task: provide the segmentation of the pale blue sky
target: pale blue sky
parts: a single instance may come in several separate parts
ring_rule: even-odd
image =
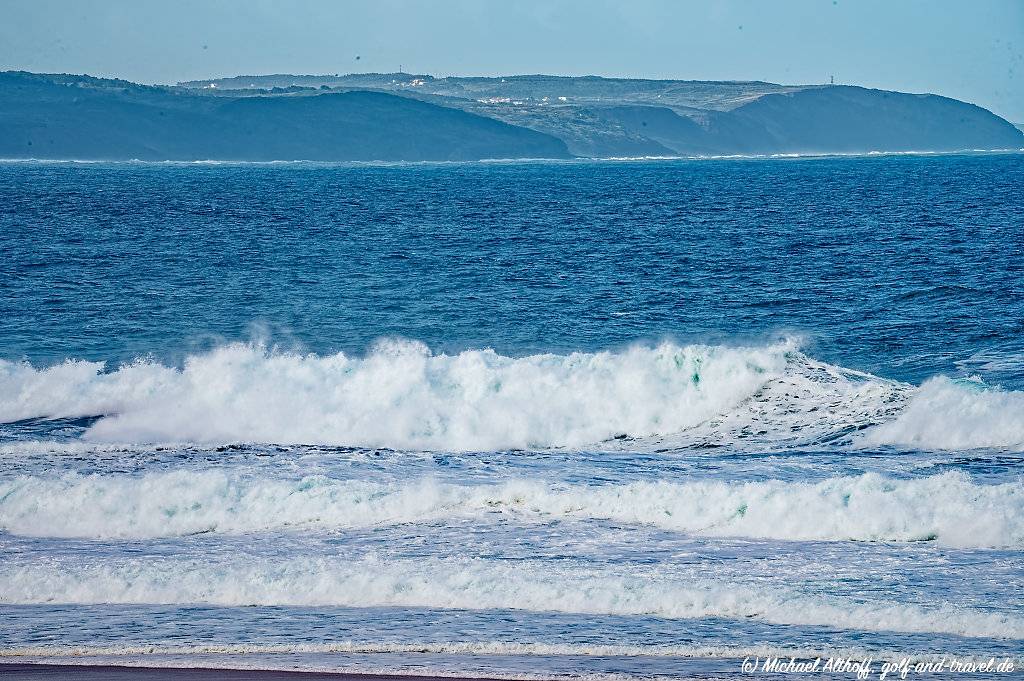
[[[433,2],[389,0],[293,0],[0,0],[0,68],[82,73],[154,83],[239,74],[391,71],[467,75],[542,73],[696,79],[755,79],[786,83],[821,83],[834,73],[836,81],[913,92],[933,92],[977,103],[1016,122],[1024,122],[1024,0],[792,0],[788,2],[632,0],[437,0]]]

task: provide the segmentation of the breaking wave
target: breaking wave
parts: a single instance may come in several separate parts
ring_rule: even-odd
[[[188,358],[180,369],[144,359],[107,371],[103,362],[71,361],[45,368],[0,360],[0,422],[100,416],[81,436],[90,443],[212,443],[249,442],[334,445],[460,451],[592,446],[624,437],[677,446],[755,444],[761,447],[837,444],[943,449],[993,448],[1024,449],[1024,394],[938,377],[917,387],[812,360],[789,342],[750,347],[663,344],[615,351],[506,357],[489,350],[470,350],[452,355],[431,353],[421,342],[383,341],[364,356],[299,354],[252,344],[231,344]]]
[[[66,474],[60,478],[23,476],[0,483],[0,529],[26,536],[98,538],[159,538],[211,532],[233,534],[270,531],[343,529],[501,515],[514,521],[530,522],[558,518],[572,520],[596,519],[651,526],[698,536],[831,541],[934,541],[939,545],[959,547],[1024,547],[1024,486],[1018,484],[978,485],[962,472],[905,480],[870,474],[811,482],[724,482],[720,481],[638,482],[621,485],[570,485],[523,479],[487,485],[454,485],[427,479],[387,483],[311,476],[296,480],[253,478],[216,470],[148,473],[139,477]]]
[[[882,424],[865,434],[863,445],[891,444],[924,449],[958,449],[987,448],[1024,449],[1024,392],[991,389],[976,381],[955,381],[945,377],[937,377],[925,382],[913,395],[907,407],[893,420]]]
[[[736,406],[784,368],[787,345],[740,349],[664,344],[653,348],[635,347],[622,351],[509,358],[488,350],[435,355],[419,342],[384,341],[365,357],[303,355],[268,351],[260,346],[233,344],[188,359],[181,370],[142,360],[105,374],[103,363],[71,361],[45,369],[6,362],[0,365],[0,422],[31,418],[105,415],[83,437],[93,441],[148,442],[211,442],[252,441],[467,450],[585,445],[626,433],[638,437],[681,431]]]
[[[710,617],[758,620],[774,624],[815,625],[870,631],[941,633],[971,637],[1024,638],[1024,620],[1020,616],[949,604],[921,605],[894,600],[867,600],[808,593],[793,588],[681,576],[631,565],[613,569],[586,567],[576,562],[498,561],[476,558],[379,560],[372,558],[345,560],[317,557],[289,559],[246,556],[216,561],[170,557],[128,558],[91,560],[81,557],[24,562],[16,556],[0,565],[0,604],[64,603],[75,604],[178,604],[376,607],[418,607],[473,610],[498,609],[613,615],[644,615],[675,619]]]

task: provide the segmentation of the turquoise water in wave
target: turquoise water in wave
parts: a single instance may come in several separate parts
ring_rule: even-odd
[[[0,173],[0,659],[102,661],[525,676],[735,674],[746,656],[842,654],[880,659],[966,657],[1024,658],[1024,155],[982,154],[811,159],[398,165],[5,163]]]

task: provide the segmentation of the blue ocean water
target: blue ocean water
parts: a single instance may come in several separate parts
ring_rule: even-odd
[[[0,657],[456,673],[517,676],[734,674],[745,656],[843,654],[880,659],[1005,656],[1024,664],[1024,160],[1020,153],[835,158],[372,165],[0,163]]]

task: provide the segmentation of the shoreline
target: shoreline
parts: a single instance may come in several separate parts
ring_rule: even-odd
[[[998,148],[928,149],[911,150],[883,149],[858,151],[786,152],[715,154],[690,154],[634,156],[577,156],[569,158],[547,157],[501,157],[464,160],[384,160],[349,159],[327,160],[300,159],[249,160],[241,159],[159,159],[113,158],[109,159],[77,158],[0,157],[0,165],[36,164],[41,165],[184,166],[279,166],[363,168],[499,165],[567,165],[613,163],[800,160],[858,159],[865,158],[900,157],[991,156],[1023,154],[1024,146]]]
[[[249,669],[239,668],[134,666],[130,665],[96,664],[35,663],[0,663],[0,679],[14,680],[19,679],[63,679],[71,676],[92,681],[115,681],[123,679],[154,681],[180,681],[184,679],[191,681],[424,681],[500,681],[492,678],[482,677],[439,676],[412,674],[381,674],[300,670]]]

